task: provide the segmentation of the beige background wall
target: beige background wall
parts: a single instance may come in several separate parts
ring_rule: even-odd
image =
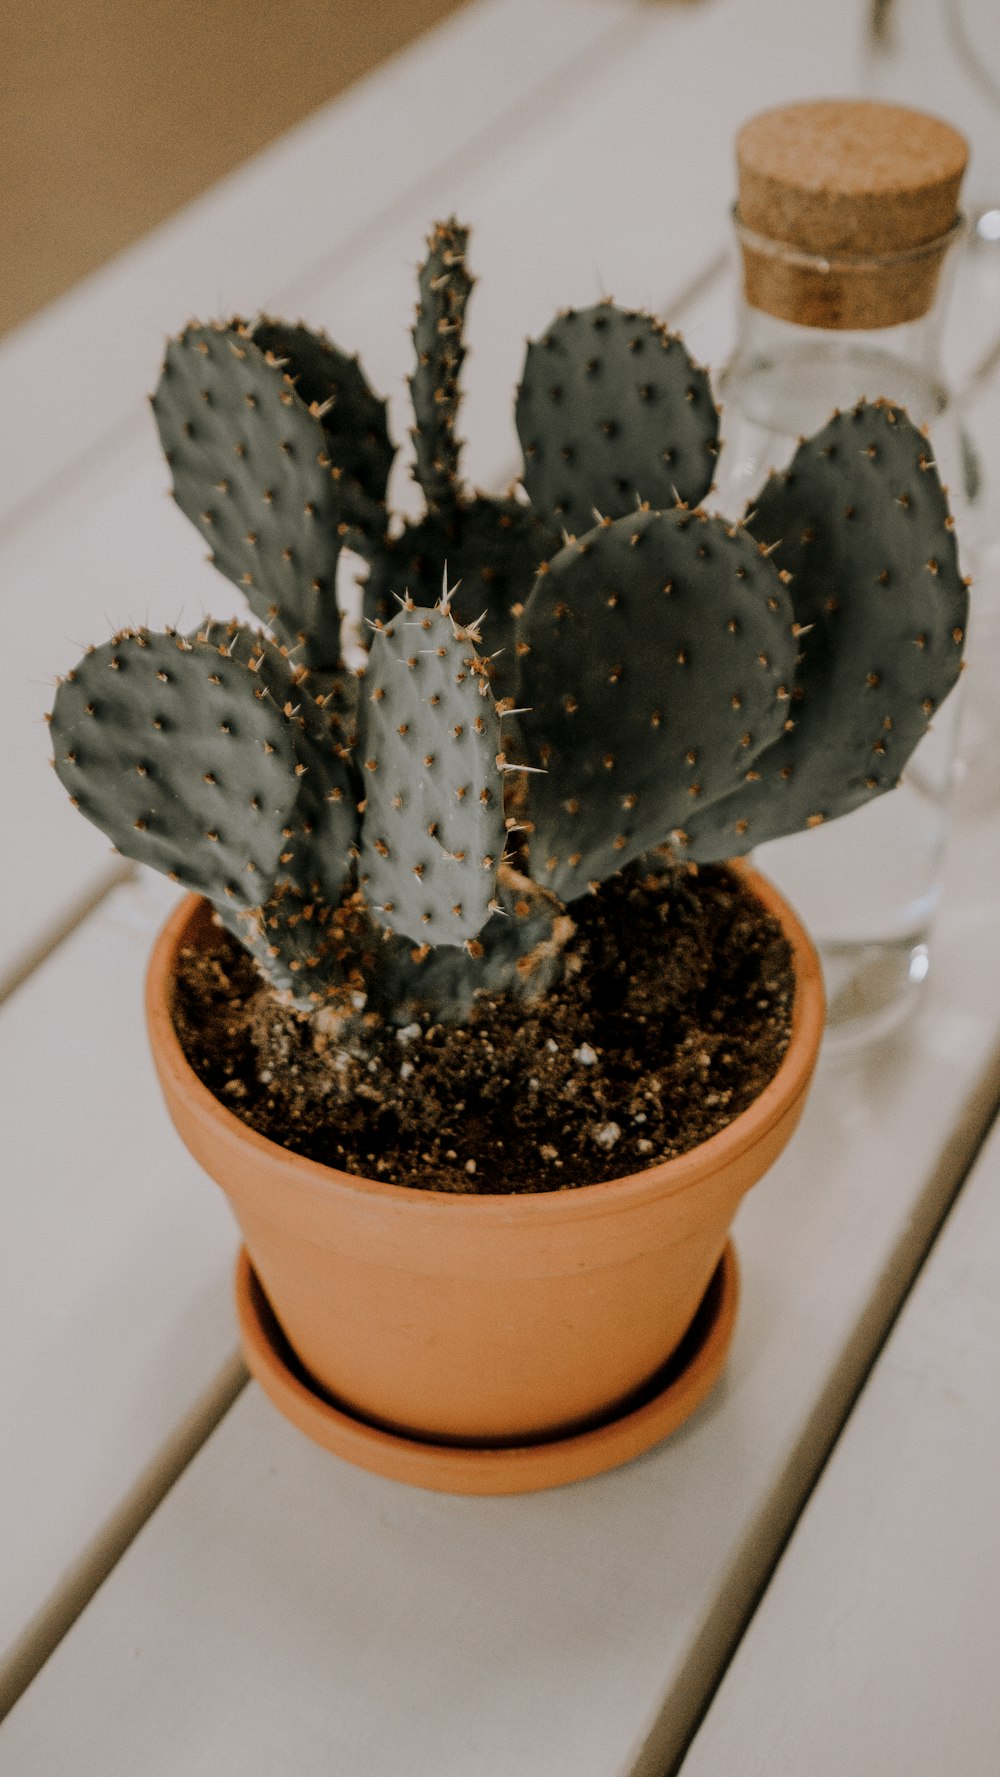
[[[26,317],[304,116],[455,9],[462,0],[0,0],[0,332]]]

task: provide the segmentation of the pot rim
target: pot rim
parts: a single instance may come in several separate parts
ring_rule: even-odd
[[[569,1205],[575,1216],[595,1216],[621,1210],[625,1203],[678,1193],[732,1165],[739,1156],[757,1144],[807,1091],[823,1031],[825,1008],[821,969],[814,946],[798,916],[772,883],[742,858],[725,862],[765,910],[778,920],[791,946],[795,985],[789,1046],[775,1075],[755,1100],[723,1129],[684,1154],[630,1174],[577,1187],[532,1192],[458,1193],[400,1185],[350,1173],[297,1154],[249,1127],[202,1082],[186,1058],[172,1020],[172,987],[177,953],[207,902],[199,894],[187,894],[166,921],[154,944],[146,979],[146,1011],[150,1041],[159,1069],[198,1122],[214,1124],[236,1156],[241,1150],[267,1162],[277,1178],[301,1191],[328,1194],[332,1187],[422,1213],[472,1216],[483,1224],[509,1220],[512,1214],[543,1223],[566,1214]]]

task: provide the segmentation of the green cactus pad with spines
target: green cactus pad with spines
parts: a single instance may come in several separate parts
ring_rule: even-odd
[[[498,695],[516,695],[517,669],[514,645],[517,610],[526,601],[539,568],[563,546],[559,535],[542,524],[531,510],[513,498],[495,499],[480,495],[409,525],[387,545],[374,565],[365,588],[365,610],[368,618],[389,621],[408,592],[418,604],[432,602],[440,590],[445,572],[452,590],[452,606],[461,623],[472,623],[483,615],[483,648],[493,660],[493,682]]]
[[[359,749],[366,798],[362,826],[360,883],[370,908],[381,923],[421,945],[460,945],[475,938],[490,916],[505,839],[500,725],[485,666],[476,651],[476,636],[457,625],[447,608],[411,606],[375,634],[362,692]]]
[[[262,907],[243,911],[221,906],[219,911],[224,924],[252,956],[277,993],[284,995],[302,1014],[313,1014],[321,1005],[350,1003],[351,979],[343,939],[330,906],[299,891],[293,883],[281,881]]]
[[[350,896],[335,912],[283,885],[263,908],[242,912],[220,908],[223,923],[253,956],[273,986],[301,1012],[308,1015],[322,1006],[332,1008],[342,1031],[364,1014],[376,1013],[388,1022],[402,1027],[417,1018],[457,1023],[467,1017],[480,993],[507,994],[527,1002],[543,995],[561,975],[563,948],[574,927],[557,900],[503,864],[496,885],[497,911],[491,914],[476,941],[466,948],[419,946],[375,924],[359,895]]]
[[[707,374],[692,361],[681,340],[650,316],[603,303],[589,309],[563,313],[539,340],[529,343],[516,403],[516,423],[524,458],[523,482],[536,512],[574,534],[590,531],[596,515],[620,517],[645,502],[657,509],[671,508],[679,499],[694,507],[711,488],[718,445],[718,415]]]
[[[357,739],[358,679],[352,670],[341,661],[335,668],[320,670],[311,668],[305,683],[311,698],[311,706],[319,715],[315,718],[310,715],[310,721],[316,720],[318,733],[331,736],[334,740],[350,749]]]
[[[418,363],[409,383],[414,413],[415,474],[432,512],[453,503],[460,494],[459,471],[460,442],[455,429],[460,400],[460,373],[465,354],[463,335],[465,311],[473,283],[465,262],[469,231],[453,219],[436,225],[428,241],[428,255],[419,272],[419,297],[413,334]]]
[[[300,684],[299,714],[306,730],[304,741],[296,741],[299,758],[309,768],[302,778],[293,824],[295,831],[295,863],[292,879],[308,898],[320,893],[330,907],[336,905],[357,855],[360,822],[357,810],[362,794],[356,759],[358,678],[343,665],[335,672],[308,672]]]
[[[386,402],[374,394],[355,356],[345,355],[324,333],[261,316],[252,328],[254,343],[282,365],[284,375],[294,379],[295,393],[323,427],[332,477],[342,491],[345,521],[351,526],[350,546],[366,554],[381,541],[386,525],[385,496],[395,450],[389,434]]]
[[[122,854],[149,865],[216,901],[244,907],[255,905],[271,893],[300,791],[293,726],[251,667],[210,642],[141,630],[124,633],[86,655],[58,688],[50,723],[57,774],[82,812],[105,831]]]
[[[335,753],[309,744],[303,747],[297,736],[296,748],[300,763],[307,765],[300,782],[300,792],[290,821],[279,880],[288,880],[308,898],[320,896],[328,906],[336,906],[349,875],[357,850],[359,824],[356,793],[344,760]]]
[[[790,574],[800,651],[788,727],[757,763],[760,776],[744,784],[734,798],[693,815],[688,856],[708,862],[846,814],[894,787],[907,760],[958,677],[968,613],[968,593],[961,575],[948,507],[927,440],[900,408],[878,401],[835,416],[826,427],[800,446],[787,471],[771,476],[755,504],[753,534],[774,550],[773,560]]]
[[[248,668],[255,674],[258,686],[265,687],[269,696],[291,719],[293,708],[298,711],[310,701],[300,696],[299,684],[310,676],[308,669],[297,664],[287,646],[276,642],[264,632],[234,619],[224,623],[208,619],[186,638],[190,641],[214,646],[218,653]]]
[[[292,663],[287,651],[250,627],[233,622],[226,625],[208,623],[194,639],[212,642],[230,658],[249,667],[288,720],[299,788],[295,805],[283,827],[277,884],[289,884],[307,900],[320,894],[328,905],[336,906],[351,870],[358,838],[357,789],[351,762],[351,741],[337,705],[338,694],[343,699],[346,671],[322,675]],[[319,684],[327,688],[328,707],[321,709],[312,695]]]
[[[404,1025],[421,1016],[431,1016],[435,1021],[455,1023],[465,1020],[480,993],[506,994],[526,1001],[541,998],[561,975],[563,947],[574,926],[557,901],[534,883],[502,866],[495,893],[499,910],[491,914],[470,951],[451,947],[432,948],[426,956],[395,935],[374,951],[367,976],[368,1008],[394,1024]]]
[[[560,553],[536,583],[520,626],[524,741],[547,775],[531,778],[532,874],[568,902],[656,844],[672,839],[682,855],[692,810],[725,794],[741,782],[760,752],[782,732],[796,656],[791,602],[776,570],[745,530],[695,510],[644,512],[601,525]]]
[[[323,381],[312,359],[326,356],[327,345],[311,337],[306,369],[298,377],[295,358],[283,351],[280,358],[238,321],[226,327],[192,325],[169,344],[152,406],[172,475],[175,500],[206,538],[214,565],[243,590],[256,614],[308,664],[327,668],[340,658],[340,623],[335,586],[338,557],[343,544],[368,547],[386,528],[382,499],[392,451],[385,428],[384,406],[371,392],[356,365],[329,346],[331,375]],[[262,337],[280,344],[304,331],[262,322]],[[312,395],[335,383],[341,394],[323,416]]]

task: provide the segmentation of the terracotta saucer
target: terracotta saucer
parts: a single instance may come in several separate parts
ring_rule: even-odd
[[[317,1443],[358,1466],[419,1487],[457,1494],[501,1495],[535,1491],[568,1483],[621,1465],[664,1439],[692,1414],[719,1379],[732,1337],[739,1293],[739,1274],[734,1248],[729,1243],[685,1340],[659,1374],[609,1419],[561,1437],[513,1446],[456,1445],[426,1441],[370,1423],[339,1405],[316,1387],[291,1351],[243,1247],[236,1266],[236,1300],[244,1351],[249,1369],[280,1411]]]

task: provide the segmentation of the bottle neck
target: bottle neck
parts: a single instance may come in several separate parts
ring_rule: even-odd
[[[739,317],[736,348],[719,387],[723,402],[734,401],[759,424],[796,436],[809,434],[825,423],[833,409],[850,407],[860,399],[885,398],[903,405],[917,425],[933,425],[948,401],[941,365],[942,297],[921,317],[894,326],[854,331],[806,326],[778,318],[744,302]]]

